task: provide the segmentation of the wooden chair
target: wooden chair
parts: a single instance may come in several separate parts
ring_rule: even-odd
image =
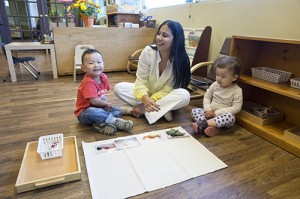
[[[88,49],[94,49],[94,46],[92,45],[76,45],[75,47],[74,64],[74,70],[73,72],[74,82],[76,82],[76,74],[77,70],[81,69],[81,65],[82,63],[81,58],[84,51]]]
[[[138,63],[139,57],[143,49],[138,49],[140,50],[135,51],[132,55],[128,57],[127,68],[128,73],[130,73],[131,74],[136,72],[137,71],[132,71],[131,68],[132,65],[135,69],[138,67]]]
[[[201,62],[192,66],[191,71],[192,76],[191,77],[191,81],[189,86],[187,87],[190,89],[191,93],[191,99],[198,99],[203,98],[206,91],[212,82],[213,83],[216,79],[216,68],[214,64],[213,65],[214,61],[208,61],[204,62]],[[217,58],[221,56],[229,56],[230,52],[231,38],[226,38],[223,44],[220,52]],[[207,74],[205,75],[201,75],[195,74],[195,71],[197,71],[200,69],[206,69],[201,71],[207,71],[207,69],[209,69]],[[210,68],[207,67],[211,66],[210,67]]]
[[[200,62],[203,62],[208,60],[209,49],[211,36],[212,29],[210,26],[206,26],[203,30],[200,36],[199,41],[192,59],[193,59],[191,66],[192,66]],[[140,50],[135,51],[132,55],[128,57],[127,68],[128,73],[134,73],[136,72],[131,69],[132,66],[134,70],[136,68],[137,70],[139,57],[143,49],[138,49]]]

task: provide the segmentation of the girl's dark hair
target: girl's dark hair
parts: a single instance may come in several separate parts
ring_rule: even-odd
[[[184,32],[182,27],[181,24],[175,21],[170,20],[166,20],[159,26],[158,30],[155,35],[154,39],[153,44],[156,44],[156,37],[159,33],[160,30],[163,25],[167,25],[171,31],[173,35],[173,39],[171,47],[170,58],[169,58],[173,65],[174,84],[174,88],[187,88],[190,82],[190,75],[191,77],[190,68],[190,61],[185,49],[185,43]],[[150,45],[153,49],[157,50],[157,46],[153,46]]]
[[[237,57],[231,56],[223,56],[214,61],[217,69],[218,68],[226,68],[230,71],[233,71],[233,75],[237,75],[240,76],[241,68],[241,62]],[[235,82],[240,78],[238,76],[238,78]]]
[[[88,49],[84,51],[81,58],[82,64],[83,64],[84,59],[85,55],[89,54],[98,53],[102,56],[102,55],[98,50],[94,49],[92,49],[88,48]]]

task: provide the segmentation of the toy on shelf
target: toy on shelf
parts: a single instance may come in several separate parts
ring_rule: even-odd
[[[254,114],[261,118],[267,118],[278,115],[279,113],[278,111],[274,110],[272,106],[268,107],[253,107],[252,109]]]

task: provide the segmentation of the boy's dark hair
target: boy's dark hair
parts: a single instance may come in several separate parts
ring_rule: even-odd
[[[215,63],[216,68],[226,68],[231,71],[233,71],[234,76],[235,75],[238,75],[238,77],[236,81],[233,82],[236,82],[239,78],[241,70],[241,62],[237,57],[231,56],[223,56],[217,59],[216,58],[214,65]]]
[[[102,55],[99,51],[95,49],[90,49],[90,48],[86,50],[85,50],[82,55],[81,59],[82,65],[84,60],[85,55],[89,54],[98,53],[102,56]]]

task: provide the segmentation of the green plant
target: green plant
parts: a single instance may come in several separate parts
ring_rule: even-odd
[[[93,15],[95,16],[95,19],[98,15],[100,11],[101,13],[100,6],[89,0],[77,0],[77,1],[69,6],[68,5],[67,11],[70,12],[75,15],[78,16],[81,14],[83,14],[89,17]]]

